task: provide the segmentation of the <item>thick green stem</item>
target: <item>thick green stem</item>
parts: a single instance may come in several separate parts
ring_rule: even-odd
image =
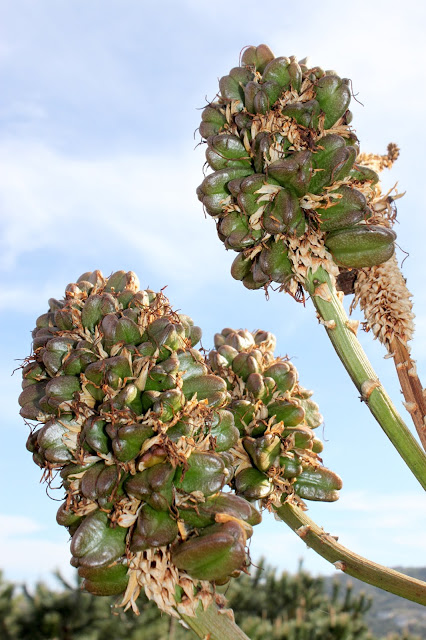
[[[346,574],[389,592],[418,603],[426,605],[426,583],[370,561],[354,553],[340,544],[313,521],[299,508],[289,503],[285,504],[276,510],[277,515],[300,536],[306,544],[331,563]]]
[[[248,636],[233,622],[225,610],[221,612],[214,604],[208,607],[204,612],[200,606],[197,610],[196,615],[197,616],[193,617],[181,614],[183,620],[201,639],[216,640],[249,640]]]
[[[324,324],[329,337],[339,357],[360,393],[362,398],[390,440],[422,486],[426,489],[426,456],[400,416],[380,382],[356,336],[356,332],[350,322],[327,272],[321,266],[314,274],[310,273],[306,279],[305,288],[310,295],[316,309],[320,322]]]

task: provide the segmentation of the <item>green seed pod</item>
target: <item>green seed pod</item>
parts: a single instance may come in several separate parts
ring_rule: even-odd
[[[281,456],[279,460],[280,467],[283,471],[283,477],[287,479],[294,478],[298,476],[302,473],[303,468],[297,456],[293,457],[287,456]]]
[[[145,502],[154,509],[164,511],[168,511],[173,499],[173,481],[176,471],[169,462],[152,466],[137,474],[129,478],[125,484],[125,490],[127,494]]]
[[[296,384],[297,376],[293,367],[289,363],[285,362],[278,362],[265,369],[264,374],[274,380],[278,390],[282,393],[292,390]]]
[[[221,452],[226,451],[233,447],[237,443],[239,436],[239,431],[234,422],[234,418],[232,412],[221,410],[214,414],[214,415],[210,431],[215,440],[215,452]]]
[[[279,85],[271,82],[266,82],[261,85],[259,83],[251,81],[244,87],[244,99],[245,107],[249,113],[255,114],[258,113],[266,114],[271,107],[277,100],[281,92]]]
[[[298,476],[294,485],[295,492],[302,498],[315,501],[334,501],[338,499],[338,492],[342,487],[342,481],[338,475],[326,468],[320,467],[316,469],[304,469],[300,475]]]
[[[317,81],[316,88],[316,98],[322,110],[326,115],[324,123],[325,129],[330,129],[347,110],[351,99],[351,92],[349,86],[349,81],[346,79],[341,79],[336,75],[326,75]]]
[[[62,370],[65,375],[77,375],[85,371],[88,365],[96,362],[97,358],[96,354],[91,349],[85,348],[77,348],[62,360]]]
[[[255,259],[254,265],[258,264],[261,271],[265,273],[268,279],[278,283],[286,283],[292,278],[292,265],[290,260],[288,257],[288,251],[281,239],[276,242],[272,242],[265,246]]]
[[[337,231],[327,234],[326,241],[326,245],[337,264],[341,265],[347,268],[357,268],[370,267],[387,261],[394,254],[396,236],[395,232],[388,228],[380,226],[370,225],[359,225],[354,227]]]
[[[119,563],[106,567],[93,567],[79,566],[78,573],[83,580],[82,587],[94,595],[105,596],[112,596],[117,595],[125,591],[128,583],[128,567],[123,564]]]
[[[191,493],[195,491],[201,491],[205,497],[211,495],[221,490],[225,483],[226,479],[226,472],[224,463],[219,455],[212,453],[203,453],[193,453],[188,460],[188,467],[183,473],[179,470],[175,483],[176,488],[186,493]]]
[[[322,191],[324,187],[343,178],[348,175],[356,159],[357,151],[354,146],[347,146],[344,139],[340,136],[335,134],[331,134],[320,139],[318,149],[312,157],[312,162],[314,173],[308,187],[309,192],[316,194]]]
[[[312,450],[313,445],[314,437],[312,430],[308,427],[302,424],[301,426],[300,424],[296,426],[287,426],[284,430],[282,434],[283,437],[288,439],[291,438],[293,444],[295,449],[303,449]]]
[[[238,494],[250,501],[260,500],[260,499],[268,497],[273,488],[272,481],[262,472],[254,468],[247,468],[236,474],[235,479],[235,487]]]
[[[39,450],[43,452],[43,456],[46,462],[58,464],[63,464],[72,459],[70,451],[66,444],[66,436],[71,437],[72,431],[78,425],[71,414],[64,414],[59,418],[50,420],[38,431],[37,442]]]
[[[209,165],[215,170],[224,169],[228,167],[243,167],[250,166],[250,159],[244,146],[238,137],[230,134],[228,135],[218,135],[209,137],[207,141],[208,145],[206,153],[206,158]]]
[[[203,110],[202,117],[202,121],[200,125],[199,131],[201,136],[206,139],[213,135],[216,135],[225,124],[226,122],[226,117],[222,111],[214,106],[208,106]]]
[[[222,98],[226,101],[237,100],[242,100],[244,96],[244,85],[252,79],[253,75],[249,70],[238,68],[233,68],[229,75],[221,78],[219,82],[219,86]]]
[[[305,195],[310,187],[312,172],[312,154],[308,151],[299,151],[288,157],[283,160],[279,160],[270,164],[267,168],[267,176],[273,178],[282,186],[287,188],[294,192],[296,196],[301,197]]]
[[[367,212],[367,205],[365,196],[360,191],[344,186],[330,193],[331,196],[335,195],[340,196],[340,199],[332,200],[331,206],[317,209],[317,213],[321,218],[320,224],[323,231],[332,231],[349,227],[368,217]]]
[[[306,225],[304,215],[300,206],[298,197],[290,190],[284,188],[278,192],[273,201],[266,209],[263,219],[264,226],[267,231],[273,233],[284,233],[290,235],[303,235]]]
[[[106,567],[110,565],[123,555],[125,548],[125,538],[127,533],[127,529],[120,527],[114,527],[110,525],[108,515],[101,511],[97,511],[87,516],[86,516],[73,536],[71,544],[71,551],[76,565],[88,568],[95,568]]]
[[[218,514],[224,514],[243,521],[253,526],[260,523],[261,517],[258,511],[248,502],[240,497],[233,494],[225,493],[220,493],[206,499],[205,503],[198,505],[196,510],[185,504],[179,511],[180,516],[187,526],[193,527],[199,529],[215,523]]]
[[[282,111],[283,115],[293,118],[300,125],[313,129],[317,129],[318,125],[320,110],[320,103],[316,100],[311,100],[303,103],[299,102],[287,105]]]
[[[56,515],[56,520],[59,525],[67,527],[72,536],[82,521],[82,517],[76,515],[73,511],[68,509],[66,502],[64,502],[59,508]]]
[[[125,425],[119,428],[113,436],[111,432],[110,434],[112,438],[112,447],[115,457],[122,462],[126,462],[136,458],[141,450],[143,443],[154,435],[153,429],[147,425],[137,424]]]
[[[130,550],[136,552],[155,547],[165,546],[172,543],[178,537],[178,529],[177,522],[170,516],[169,512],[155,510],[147,504],[142,506],[137,520],[135,530],[132,536],[132,540]]]
[[[359,164],[355,164],[351,170],[350,174],[354,181],[363,183],[369,181],[373,186],[379,182],[379,177],[377,173],[372,169],[368,167],[363,166]]]
[[[232,263],[231,270],[231,274],[234,279],[238,280],[242,280],[249,275],[252,263],[252,261],[250,258],[246,258],[243,253],[239,253]]]
[[[279,437],[272,434],[268,434],[257,438],[245,437],[242,441],[243,445],[252,460],[254,465],[261,471],[266,472],[276,462],[281,450],[281,442]]]
[[[266,81],[273,82],[281,87],[281,91],[289,88],[291,80],[289,69],[290,59],[285,57],[280,57],[278,58],[273,58],[266,66],[263,73],[263,79]]]
[[[220,581],[226,580],[231,574],[244,568],[246,561],[245,547],[248,525],[243,526],[237,521],[232,520],[228,522],[212,525],[203,529],[200,535],[179,544],[172,550],[172,561],[179,568],[187,572],[194,577],[201,580]]]
[[[247,67],[252,67],[261,74],[266,70],[268,64],[271,63],[274,58],[274,56],[270,49],[265,45],[263,44],[256,47],[250,46],[245,49],[241,60],[243,65]]]
[[[61,376],[60,377],[52,378],[47,384],[45,390],[45,395],[40,401],[40,407],[47,412],[49,410],[58,414],[69,406],[69,401],[75,400],[75,394],[78,394],[81,390],[80,382],[75,376]]]
[[[268,412],[269,416],[275,416],[277,421],[283,421],[284,425],[290,427],[298,425],[305,419],[305,411],[299,404],[297,401],[280,400],[272,403],[268,407]]]
[[[210,375],[206,375],[195,378],[193,377],[185,380],[182,387],[182,390],[186,397],[192,398],[196,393],[196,396],[199,401],[206,400],[209,406],[222,406],[226,398],[226,384],[216,376]]]
[[[229,406],[230,411],[233,413],[236,427],[238,428],[241,435],[245,435],[247,433],[247,429],[254,416],[255,412],[255,408],[253,403],[248,400],[234,400]]]

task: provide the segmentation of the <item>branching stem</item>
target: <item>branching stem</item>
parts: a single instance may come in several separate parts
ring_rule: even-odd
[[[310,272],[305,281],[305,288],[310,295],[317,311],[318,317],[325,327],[329,337],[337,353],[364,401],[390,440],[422,486],[426,489],[426,456],[400,416],[380,382],[357,338],[354,330],[327,272],[321,266],[314,274]]]
[[[406,403],[406,407],[410,414],[424,449],[426,450],[426,426],[425,422],[426,412],[426,400],[421,382],[417,374],[415,364],[406,345],[396,337],[391,342],[390,346],[401,387]]]
[[[234,623],[226,611],[220,612],[216,605],[212,604],[204,611],[200,606],[197,610],[195,617],[180,614],[183,620],[198,636],[204,640],[240,640],[249,640],[248,636]]]
[[[417,603],[426,605],[426,583],[370,561],[339,544],[335,538],[328,534],[312,520],[299,508],[289,503],[285,503],[282,507],[278,508],[276,512],[279,517],[302,538],[305,543],[323,557],[345,573],[364,582]]]

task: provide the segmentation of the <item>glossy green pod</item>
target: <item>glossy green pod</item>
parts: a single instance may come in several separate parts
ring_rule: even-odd
[[[174,565],[188,573],[191,577],[202,580],[215,581],[222,581],[229,577],[236,571],[243,569],[246,563],[245,547],[246,539],[246,528],[241,526],[238,521],[232,520],[228,522],[215,524],[203,529],[199,535],[177,545],[172,550],[172,561]]]
[[[354,227],[337,231],[327,234],[325,243],[327,248],[332,255],[336,263],[347,268],[358,268],[369,267],[381,264],[391,258],[394,252],[396,235],[394,231],[388,228],[382,226],[368,225],[358,225]]]
[[[339,496],[338,492],[342,487],[342,481],[340,477],[330,470],[324,467],[312,468],[309,467],[304,469],[300,475],[296,479],[294,486],[294,490],[301,498],[316,501],[324,501],[329,502],[336,501]]]

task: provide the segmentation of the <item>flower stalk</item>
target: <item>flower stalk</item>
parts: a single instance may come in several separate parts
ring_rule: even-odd
[[[213,604],[205,610],[199,607],[194,616],[181,615],[182,620],[196,633],[199,638],[211,640],[249,640],[248,636],[240,629],[232,619],[230,610],[219,610],[217,606]]]
[[[335,287],[326,271],[321,267],[313,273],[309,271],[305,282],[306,290],[310,294],[319,318],[324,326],[336,352],[364,401],[396,449],[422,486],[426,490],[426,457],[413,436],[397,411],[378,378],[357,338],[343,306],[340,301]],[[324,283],[328,293],[324,296]]]
[[[423,387],[416,371],[415,363],[412,359],[406,344],[396,337],[395,337],[390,344],[397,373],[405,400],[405,406],[411,417],[423,447],[426,451],[426,400]]]
[[[417,373],[415,361],[412,357],[409,343],[412,339],[414,332],[414,320],[415,316],[413,312],[412,295],[407,287],[406,282],[395,256],[383,264],[355,272],[353,291],[355,295],[350,307],[350,311],[359,304],[364,313],[367,328],[372,331],[374,338],[379,340],[387,348],[388,357],[393,359],[405,401],[404,405],[410,415],[424,449],[426,450],[426,400],[423,387]]]
[[[276,510],[277,516],[302,538],[305,543],[338,569],[349,575],[362,581],[411,601],[426,605],[426,583],[422,581],[405,575],[371,561],[356,554],[337,542],[335,538],[326,532],[312,520],[300,508],[290,503],[286,503]]]
[[[306,277],[305,288],[311,297],[320,321],[324,325],[337,354],[342,362],[364,401],[388,437],[419,482],[426,490],[426,456],[400,416],[379,380],[359,342],[329,275],[321,266],[314,274],[310,269]]]

